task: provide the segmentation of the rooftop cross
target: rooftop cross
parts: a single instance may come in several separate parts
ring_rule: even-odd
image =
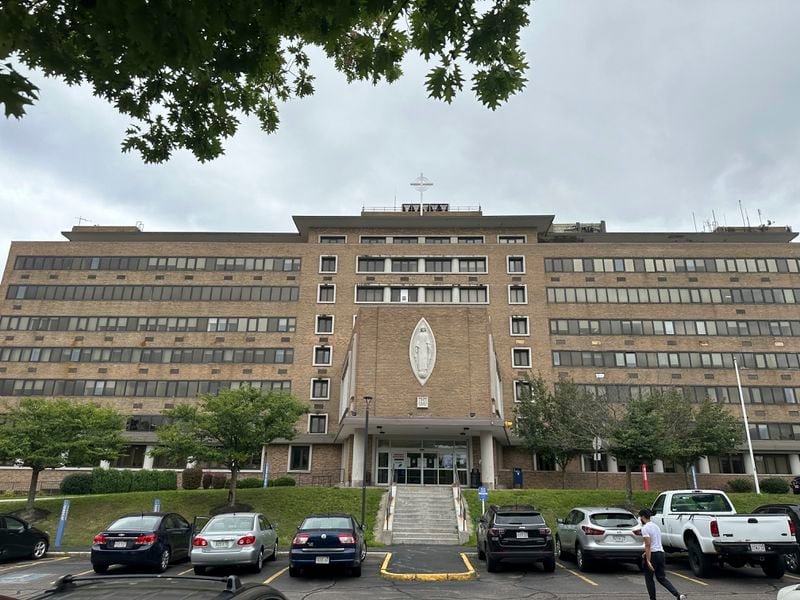
[[[424,192],[434,185],[430,180],[426,178],[422,172],[421,172],[418,178],[412,181],[410,184],[415,190],[419,192],[420,196],[420,216],[423,212],[423,196]]]

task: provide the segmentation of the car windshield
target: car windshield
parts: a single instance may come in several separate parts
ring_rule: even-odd
[[[540,513],[497,513],[495,520],[495,525],[539,525],[544,524],[544,520]]]
[[[719,493],[687,493],[685,494],[674,494],[670,506],[672,512],[682,512],[686,513],[697,512],[711,512],[715,511],[724,512],[728,512],[732,510],[730,505],[725,496]]]
[[[249,531],[253,529],[253,517],[238,516],[238,517],[227,516],[213,519],[207,524],[203,531],[206,532],[224,532],[231,531],[235,532],[244,531]]]
[[[108,527],[108,530],[112,531],[119,530],[133,530],[152,531],[156,529],[160,521],[161,517],[159,516],[131,516],[121,518]]]
[[[590,522],[601,527],[633,527],[637,525],[638,521],[632,514],[624,512],[606,512],[602,513],[596,513],[590,516]]]
[[[322,529],[352,529],[352,527],[350,519],[346,517],[310,517],[305,519],[300,528],[301,530]]]

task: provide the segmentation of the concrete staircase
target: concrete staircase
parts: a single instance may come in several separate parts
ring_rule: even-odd
[[[398,486],[392,530],[392,544],[428,544],[459,545],[459,540],[452,488],[449,486],[431,487]]]

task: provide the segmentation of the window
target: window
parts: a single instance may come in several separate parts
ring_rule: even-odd
[[[424,239],[425,244],[451,244],[451,238],[442,236],[426,236]]]
[[[329,346],[314,346],[313,366],[330,366],[332,363],[332,348]]]
[[[418,302],[418,288],[398,288],[392,287],[390,290],[390,302],[399,302],[403,303],[408,302]]]
[[[537,471],[556,471],[556,466],[554,457],[538,453],[534,455],[535,461],[535,467]]]
[[[429,303],[448,303],[452,302],[452,288],[425,288],[425,301]]]
[[[791,472],[788,460],[788,455],[784,454],[767,454],[763,455],[754,455],[756,465],[758,473],[763,474],[790,474]]]
[[[332,235],[320,235],[319,240],[320,244],[341,244],[346,243],[346,236]]]
[[[393,244],[417,244],[419,240],[417,236],[393,236]]]
[[[330,388],[330,379],[326,378],[321,378],[319,379],[312,379],[311,392],[311,399],[329,399]]]
[[[358,262],[358,272],[384,272],[385,268],[385,261],[383,258],[359,257]]]
[[[452,272],[452,260],[448,258],[441,259],[437,258],[426,258],[425,261],[425,272]]]
[[[605,453],[599,453],[599,460],[595,461],[593,454],[586,455],[582,455],[582,467],[584,472],[608,472],[608,455]],[[616,518],[615,523],[618,523],[620,520],[631,519],[636,522],[635,518],[629,515],[597,514],[592,517],[592,522],[598,522],[594,519],[600,519],[604,517],[609,518]]]
[[[467,272],[486,273],[486,258],[461,258],[459,261],[459,272],[463,273]]]
[[[335,303],[335,284],[319,284],[318,289],[318,303]]]
[[[327,414],[309,414],[308,433],[315,434],[323,434],[327,433]]]
[[[483,236],[459,236],[457,239],[459,244],[483,244],[484,241]]]
[[[306,472],[310,470],[311,458],[311,445],[290,445],[289,452],[289,460],[288,471],[302,471]]]
[[[361,236],[360,240],[362,244],[386,244],[386,237],[382,236]]]
[[[419,260],[415,259],[391,259],[391,272],[418,272],[418,266]]]
[[[512,351],[512,363],[513,367],[518,368],[531,368],[531,352],[530,348],[514,348]]]
[[[320,256],[320,273],[337,273],[337,256]]]
[[[509,304],[527,304],[527,291],[525,285],[509,285]]]
[[[146,450],[146,446],[142,445],[129,445],[122,448],[119,456],[113,462],[113,467],[118,468],[142,468],[144,465]]]
[[[507,256],[507,273],[525,273],[525,264],[524,257],[520,256]]]
[[[334,329],[334,315],[317,315],[316,318],[315,334],[329,334],[333,333]]]
[[[514,384],[514,402],[518,403],[526,399],[530,399],[531,395],[531,384],[527,381],[522,381],[518,380],[513,382]]]
[[[529,317],[525,316],[512,316],[510,319],[510,327],[512,336],[525,336],[529,335]]]
[[[526,243],[526,235],[498,235],[498,243],[503,244],[522,244]]]
[[[483,287],[460,287],[460,303],[487,303],[487,288]]]
[[[383,296],[384,294],[383,287],[371,286],[358,286],[356,293],[356,302],[383,302]]]

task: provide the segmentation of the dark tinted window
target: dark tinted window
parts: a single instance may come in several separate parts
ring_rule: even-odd
[[[638,525],[638,519],[631,514],[623,512],[610,512],[606,513],[597,513],[590,516],[590,522],[603,527],[632,527]]]
[[[497,513],[495,520],[495,525],[544,525],[545,522],[540,513]]]
[[[350,518],[346,517],[310,517],[305,519],[300,528],[301,530],[318,529],[343,529],[348,530],[353,528]]]
[[[161,518],[160,516],[132,516],[130,517],[124,517],[116,521],[108,527],[108,531],[127,530],[136,530],[153,531],[157,528]]]

